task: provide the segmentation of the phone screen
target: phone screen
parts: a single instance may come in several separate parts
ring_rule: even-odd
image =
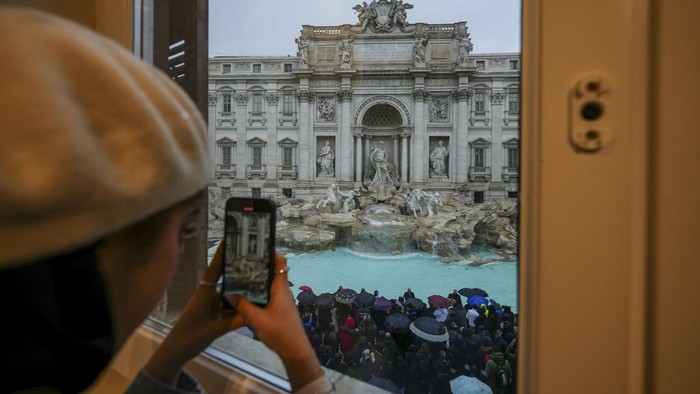
[[[274,250],[274,210],[267,200],[245,199],[236,199],[227,203],[224,237],[225,237],[223,295],[240,295],[259,305],[267,305],[274,264],[273,256]]]

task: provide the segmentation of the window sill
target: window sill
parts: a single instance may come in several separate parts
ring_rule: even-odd
[[[217,340],[212,347],[188,363],[186,368],[209,393],[245,392],[264,393],[288,393],[290,388],[282,363],[275,353],[260,342],[242,335],[231,333]],[[141,325],[125,344],[108,368],[98,380],[86,393],[122,393],[146,363],[165,336],[151,327],[150,321],[146,324]],[[383,393],[384,391],[361,381],[324,368],[326,374],[336,387],[336,392],[349,393]],[[220,349],[234,348],[240,353],[246,354],[247,361],[235,358]]]

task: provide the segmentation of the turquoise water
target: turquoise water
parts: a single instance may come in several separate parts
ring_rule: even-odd
[[[359,291],[363,287],[369,292],[376,290],[387,298],[399,298],[409,286],[417,296],[425,301],[429,295],[437,294],[445,296],[455,289],[459,290],[464,287],[477,287],[486,291],[494,300],[503,305],[509,305],[517,311],[517,265],[516,261],[491,263],[480,266],[470,266],[465,263],[441,263],[438,257],[425,253],[414,253],[398,256],[366,255],[343,249],[305,254],[287,254],[288,264],[290,268],[289,278],[295,285],[293,289],[295,295],[299,292],[298,287],[302,285],[310,286],[316,294],[327,292],[333,293],[341,286]],[[469,253],[484,258],[502,258],[502,256],[483,248],[474,248]]]

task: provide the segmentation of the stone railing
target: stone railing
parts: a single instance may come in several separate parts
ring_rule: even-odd
[[[454,32],[455,28],[456,27],[452,24],[431,24],[426,26],[426,31],[429,32],[445,32],[449,33]]]
[[[291,179],[296,179],[297,177],[297,166],[295,165],[278,165],[278,172],[277,170],[278,179],[282,179],[285,176],[291,177]]]
[[[520,111],[505,111],[503,120],[505,125],[507,126],[508,125],[510,121],[518,121],[519,119]]]
[[[502,170],[502,176],[504,183],[510,181],[512,177],[513,178],[518,177],[519,173],[519,167],[514,167],[505,166]]]
[[[254,176],[258,176],[263,179],[265,179],[267,175],[267,170],[266,165],[249,165],[251,164],[247,165],[246,176],[249,180],[250,179]]]
[[[469,181],[475,181],[481,177],[484,181],[489,182],[491,177],[491,172],[490,167],[475,167],[473,166],[469,168]]]
[[[228,177],[234,177],[236,172],[236,168],[235,164],[217,164],[215,173],[215,177],[218,179],[224,177],[224,176]]]
[[[339,35],[341,31],[339,27],[335,26],[315,26],[313,29],[313,34],[316,35]]]
[[[232,113],[233,112],[219,112],[218,115],[219,118],[231,118],[233,116]]]
[[[471,126],[475,125],[476,121],[483,121],[486,126],[488,126],[490,122],[490,112],[488,111],[471,111],[470,114],[469,121]]]

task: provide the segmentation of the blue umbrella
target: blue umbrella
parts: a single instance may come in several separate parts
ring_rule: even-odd
[[[472,295],[467,298],[467,304],[472,305],[478,306],[483,305],[481,304],[488,305],[489,304],[488,300],[483,296],[479,295]]]

